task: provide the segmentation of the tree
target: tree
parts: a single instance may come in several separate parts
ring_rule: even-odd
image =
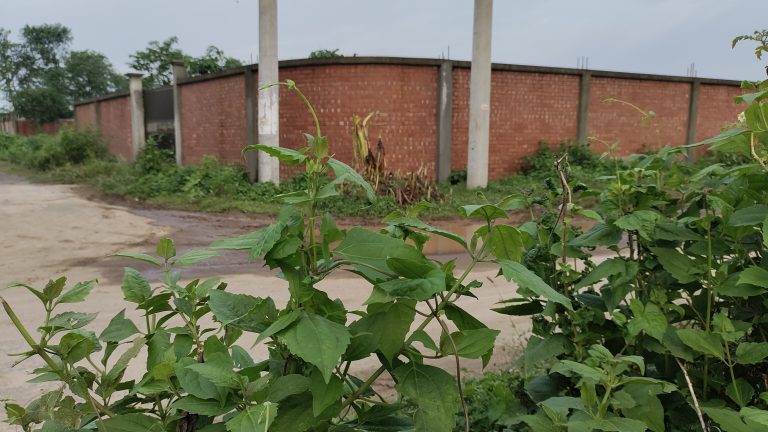
[[[185,57],[187,71],[190,76],[200,75],[214,73],[224,70],[237,67],[242,66],[241,62],[235,58],[226,56],[220,48],[213,46],[209,46],[203,56],[197,57]]]
[[[242,66],[241,62],[234,58],[226,56],[220,48],[213,46],[207,48],[205,54],[199,57],[193,57],[186,54],[177,46],[178,38],[173,36],[162,42],[151,41],[146,49],[138,51],[131,55],[130,67],[147,75],[144,79],[144,84],[147,88],[172,84],[172,67],[171,62],[175,60],[184,60],[188,75],[193,76],[214,73],[234,67]]]
[[[77,100],[106,94],[127,86],[127,80],[118,74],[104,55],[93,51],[68,51],[72,40],[71,30],[60,24],[44,24],[35,26],[27,25],[22,28],[19,42],[11,41],[9,30],[0,28],[0,90],[19,115],[37,121],[48,121],[70,116],[73,103]]]
[[[72,102],[107,94],[119,90],[127,89],[128,81],[124,76],[116,72],[104,54],[89,50],[83,51],[73,51],[69,53],[64,65],[65,78],[68,98]]]
[[[131,61],[127,64],[132,68],[146,74],[144,81],[144,86],[150,88],[160,86],[169,85],[172,83],[171,62],[174,60],[183,59],[185,54],[175,45],[179,42],[177,37],[173,36],[162,42],[154,41],[150,41],[146,49],[137,51],[130,55]]]
[[[330,50],[326,49],[319,49],[321,50],[316,50],[310,53],[309,57],[310,59],[323,58],[332,58],[343,57],[343,55],[339,53],[339,49]]]
[[[71,117],[71,106],[65,94],[58,90],[52,87],[31,87],[24,88],[16,92],[11,100],[15,111],[20,117],[28,119],[38,123],[54,121],[58,119]]]

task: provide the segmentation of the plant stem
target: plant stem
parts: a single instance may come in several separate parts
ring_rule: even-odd
[[[698,400],[695,393],[694,387],[686,368],[684,364],[676,357],[674,358],[683,373],[685,379],[693,400],[694,408],[697,414],[703,432],[709,432],[709,430],[704,419]]]
[[[462,405],[465,423],[465,431],[470,432],[470,423],[468,407],[464,395],[461,377],[461,365],[457,347],[446,324],[440,318],[437,314],[437,311],[432,308],[428,301],[426,302],[432,311],[435,318],[443,330],[451,344],[454,354],[456,369],[456,374],[457,384],[460,400]]]

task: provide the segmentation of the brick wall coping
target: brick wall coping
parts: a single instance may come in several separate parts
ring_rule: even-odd
[[[112,93],[106,95],[97,97],[80,100],[75,102],[74,105],[75,106],[83,105],[98,102],[130,96],[130,91],[119,91]]]
[[[539,66],[493,63],[492,70],[534,73],[569,75],[579,76],[587,73],[593,77],[654,81],[710,84],[719,85],[740,86],[740,81],[723,79],[692,77],[625,72]],[[334,57],[336,58],[302,59],[284,60],[279,62],[279,68],[333,65],[404,65],[437,67],[447,60],[424,58],[392,57]],[[180,81],[178,85],[182,85],[243,74],[247,70],[258,71],[258,64],[251,64],[215,73],[186,78]],[[118,92],[105,96],[78,101],[74,105],[79,105],[121,97],[128,96],[128,92]],[[471,62],[450,60],[455,68],[471,68]]]

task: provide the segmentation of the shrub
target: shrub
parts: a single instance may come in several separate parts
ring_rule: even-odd
[[[81,164],[92,159],[101,159],[106,158],[108,154],[106,142],[99,130],[92,128],[87,128],[67,127],[62,130],[58,136],[59,140],[60,149],[64,156],[66,163],[75,164]]]

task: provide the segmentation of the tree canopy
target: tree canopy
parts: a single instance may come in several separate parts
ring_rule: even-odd
[[[172,84],[172,61],[183,60],[189,76],[193,76],[214,73],[243,65],[240,61],[232,57],[226,56],[221,49],[212,45],[208,47],[203,55],[198,57],[191,56],[185,53],[177,46],[179,41],[175,35],[163,41],[151,41],[145,49],[137,51],[130,55],[131,60],[128,64],[131,68],[144,73],[144,86],[148,88]]]
[[[127,87],[127,80],[114,69],[112,65],[103,54],[93,51],[71,51],[70,46],[73,39],[70,29],[60,24],[25,25],[20,31],[18,41],[11,40],[11,31],[0,27],[0,90],[5,98],[20,116],[37,121],[49,121],[71,116],[72,105],[77,100],[104,95]]]

